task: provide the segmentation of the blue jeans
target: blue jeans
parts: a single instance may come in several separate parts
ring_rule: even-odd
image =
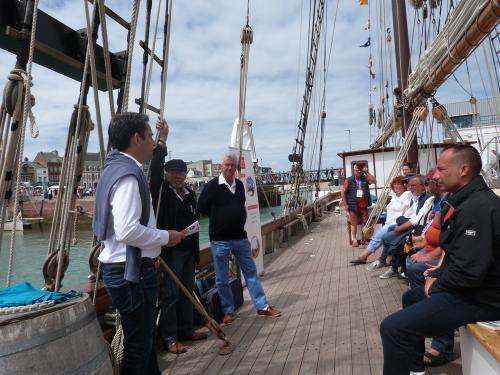
[[[166,271],[162,270],[163,276],[162,284],[160,290],[160,299],[161,311],[159,320],[158,329],[161,338],[166,345],[170,345],[179,339],[188,338],[193,335],[193,306],[190,301],[180,289]],[[191,249],[179,249],[174,247],[169,249],[162,257],[174,273],[186,288],[190,291],[194,289],[195,255]]]
[[[406,261],[407,267],[407,273],[408,279],[410,286],[410,290],[425,285],[425,279],[423,275],[424,271],[428,268],[425,264],[437,265],[439,261],[438,259],[434,259],[429,261],[419,262],[416,263],[411,260],[411,257],[407,257]],[[454,343],[454,330],[451,330],[442,335],[436,336],[432,338],[431,347],[441,353],[449,354],[453,353]]]
[[[387,233],[389,230],[393,230],[396,226],[395,224],[391,225],[385,225],[378,231],[373,235],[367,247],[367,248],[371,253],[375,253],[378,248],[383,244],[382,239],[383,235]]]
[[[103,264],[103,279],[106,289],[112,300],[113,304],[118,310],[120,314],[124,338],[124,350],[122,363],[120,371],[120,375],[137,375],[144,374],[159,375],[160,371],[158,365],[155,344],[156,340],[155,329],[155,313],[157,296],[158,295],[156,269],[152,266],[141,267],[140,280],[138,284],[124,280],[124,265]]]
[[[409,255],[406,259],[407,273],[410,289],[416,288],[416,287],[425,285],[425,279],[423,273],[428,268],[426,264],[436,265],[439,263],[439,259],[435,259],[427,261],[420,262],[414,263]]]
[[[258,276],[257,269],[251,254],[251,245],[247,238],[239,240],[211,241],[211,250],[214,262],[216,281],[222,308],[223,314],[234,314],[234,306],[232,292],[229,283],[229,253],[233,253],[246,281],[247,287],[253,303],[257,310],[262,310],[268,306],[265,294]]]
[[[496,320],[500,319],[500,311],[492,307],[483,305],[459,295],[445,292],[433,293],[428,299],[424,293],[423,287],[418,287],[405,292],[402,298],[404,308],[386,317],[382,322],[380,328],[384,354],[384,362],[383,375],[394,375],[407,374],[411,371],[420,372],[425,370],[423,359],[425,348],[425,338],[444,334],[466,324],[481,321]]]

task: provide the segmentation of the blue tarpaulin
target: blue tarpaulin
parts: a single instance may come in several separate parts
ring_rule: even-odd
[[[7,307],[12,307],[28,305],[47,301],[54,300],[56,304],[65,302],[74,297],[80,296],[82,294],[76,291],[72,291],[64,293],[62,292],[52,292],[34,288],[29,282],[22,282],[5,289],[0,289],[0,308]]]

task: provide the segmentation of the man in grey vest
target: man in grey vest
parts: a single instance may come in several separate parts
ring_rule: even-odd
[[[159,256],[162,245],[173,246],[177,244],[185,237],[185,233],[157,229],[151,202],[151,198],[145,175],[140,168],[141,164],[151,159],[155,145],[147,115],[135,113],[123,113],[113,116],[108,129],[109,140],[113,149],[106,157],[103,173],[98,185],[95,196],[93,222],[93,231],[96,237],[104,242],[104,249],[98,258],[102,263],[103,280],[107,291],[120,314],[124,338],[124,351],[120,374],[160,374],[157,361],[155,346],[155,312],[157,297],[157,283],[155,258]]]

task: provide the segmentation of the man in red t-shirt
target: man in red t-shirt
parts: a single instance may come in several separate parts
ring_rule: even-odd
[[[357,234],[357,229],[358,223],[362,225],[366,223],[368,218],[368,213],[367,209],[372,203],[368,185],[375,183],[375,179],[372,175],[368,173],[368,169],[366,163],[356,163],[354,166],[354,175],[344,180],[342,195],[342,206],[346,212],[351,226],[350,234],[352,247],[358,247]]]

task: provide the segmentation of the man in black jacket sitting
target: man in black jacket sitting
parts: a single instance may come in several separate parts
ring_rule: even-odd
[[[440,335],[466,324],[479,321],[500,320],[500,198],[493,193],[480,175],[481,167],[481,159],[476,149],[469,145],[458,144],[451,146],[443,151],[438,160],[438,171],[435,176],[449,193],[440,217],[445,217],[446,207],[451,206],[455,211],[441,226],[440,245],[445,254],[441,265],[427,275],[425,286],[407,291],[403,296],[403,309],[389,316],[382,321],[380,328],[384,352],[384,375],[415,374],[425,374],[423,361],[425,346],[425,338]]]
[[[184,230],[198,219],[198,214],[196,208],[196,197],[194,191],[185,185],[187,169],[186,163],[179,159],[172,159],[163,165],[166,154],[166,148],[165,144],[168,134],[168,124],[163,120],[159,120],[157,124],[160,134],[151,164],[151,175],[150,186],[153,206],[157,215],[157,228]],[[193,331],[193,307],[191,303],[167,273],[163,272],[163,278],[160,290],[160,303],[161,309],[158,330],[161,338],[169,352],[179,355],[187,350],[179,341],[186,340],[198,340],[207,339],[207,334]],[[162,258],[172,270],[188,290],[194,290],[194,280],[195,266],[199,261],[199,235],[196,233],[188,236],[174,247],[163,247],[161,254]],[[165,181],[163,170],[165,168]]]

